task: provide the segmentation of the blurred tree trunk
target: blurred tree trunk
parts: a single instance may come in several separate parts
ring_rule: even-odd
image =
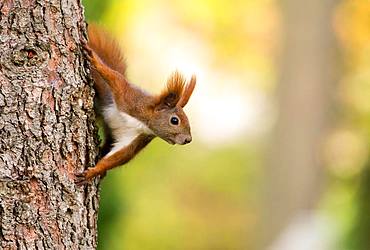
[[[308,1],[302,0],[283,0],[281,4],[283,16],[283,49],[280,62],[280,79],[278,85],[279,115],[265,170],[266,174],[265,178],[267,190],[263,206],[265,210],[263,216],[263,232],[262,249],[266,248],[291,221],[297,215],[302,211],[314,209],[320,196],[324,180],[322,164],[320,160],[321,145],[325,131],[328,126],[331,93],[336,79],[334,70],[336,46],[332,28],[332,16],[335,0],[312,0]]]
[[[94,164],[97,153],[96,130],[94,123],[93,94],[85,68],[79,41],[86,39],[86,34],[83,11],[80,1],[74,0],[40,0],[36,1],[16,0],[2,0],[0,4],[0,221],[0,249],[95,249],[97,244],[97,220],[98,198],[97,183],[78,188],[74,183],[74,174]]]

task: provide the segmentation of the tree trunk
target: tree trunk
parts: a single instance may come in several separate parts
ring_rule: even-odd
[[[322,185],[324,181],[323,167],[320,160],[320,152],[325,132],[329,123],[329,110],[331,103],[330,99],[335,80],[336,45],[331,24],[331,18],[336,0],[312,0],[308,1],[302,0],[282,0],[282,4],[284,35],[284,44],[281,65],[281,76],[278,87],[279,109],[279,116],[265,170],[266,193],[264,197],[263,232],[262,249],[271,243],[279,234],[285,228],[303,213],[314,210],[320,197]]]
[[[95,249],[97,244],[97,226],[98,194],[97,183],[80,187],[74,185],[74,174],[95,164],[97,152],[96,128],[94,124],[93,95],[90,79],[85,70],[84,59],[81,50],[80,41],[86,39],[86,30],[81,2],[76,0],[1,0],[0,5],[0,249]]]

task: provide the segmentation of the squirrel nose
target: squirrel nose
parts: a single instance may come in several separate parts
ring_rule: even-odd
[[[188,137],[186,137],[184,141],[184,144],[187,144],[191,142],[192,141],[192,137],[190,136]]]

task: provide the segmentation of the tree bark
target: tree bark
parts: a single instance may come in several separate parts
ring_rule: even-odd
[[[97,154],[97,144],[91,80],[86,71],[85,62],[80,46],[81,40],[86,40],[86,30],[81,3],[77,0],[1,0],[0,5],[0,249],[95,249],[97,244],[97,226],[98,194],[97,183],[79,187],[74,184],[74,174],[94,165]]]

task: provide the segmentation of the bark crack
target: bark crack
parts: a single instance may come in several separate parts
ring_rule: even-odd
[[[98,192],[97,183],[82,187],[76,187],[74,183],[74,174],[94,164],[97,156],[97,132],[93,107],[93,92],[90,79],[84,67],[85,61],[80,48],[80,38],[86,34],[85,25],[81,3],[76,0],[66,1],[62,0],[38,1],[15,0],[1,1],[0,8],[0,171],[0,249],[95,249],[97,244],[97,226]]]

